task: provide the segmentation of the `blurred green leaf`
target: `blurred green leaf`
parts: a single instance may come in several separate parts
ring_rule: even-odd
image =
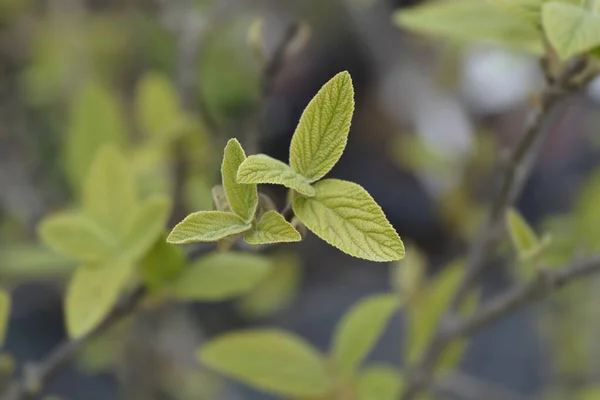
[[[299,233],[282,215],[275,211],[267,211],[257,223],[255,228],[244,234],[244,239],[247,243],[256,245],[276,243],[297,242],[301,240],[301,237]]]
[[[600,387],[589,387],[591,388],[586,388],[581,391],[577,397],[577,400],[600,400]]]
[[[108,258],[116,253],[117,249],[117,240],[109,232],[102,228],[94,221],[85,215],[80,213],[69,212],[51,215],[42,220],[38,228],[39,235],[44,243],[54,250],[60,253],[73,258],[79,261],[97,261]]]
[[[169,198],[165,196],[156,196],[141,203],[129,218],[126,227],[123,245],[126,258],[129,260],[135,261],[145,253],[153,244],[164,229],[168,219],[171,206],[171,202]]]
[[[265,256],[229,252],[227,253],[213,253],[202,257],[191,263],[171,286],[171,293],[175,298],[185,300],[203,300],[218,301],[238,296],[250,291],[265,277],[272,265],[271,261]]]
[[[548,0],[491,0],[491,3],[507,11],[529,23],[537,28],[541,28],[541,11],[542,5]]]
[[[296,397],[315,397],[324,395],[331,389],[331,383],[327,374],[324,361],[318,351],[300,338],[283,331],[263,329],[236,332],[224,335],[213,340],[202,347],[198,354],[200,361],[216,371],[262,390],[285,396]]]
[[[401,260],[394,263],[391,268],[392,279],[392,283],[398,291],[403,301],[408,301],[416,294],[422,285],[426,270],[426,261],[424,255],[419,252],[417,248],[413,247],[406,252],[406,256]]]
[[[3,346],[5,341],[6,335],[8,330],[8,326],[10,318],[11,306],[11,297],[9,293],[4,290],[0,290],[0,346]]]
[[[324,85],[310,102],[303,113],[291,141],[290,150],[290,166],[296,172],[304,176],[310,182],[314,182],[325,176],[338,161],[345,149],[354,109],[354,91],[351,76],[346,70],[334,76]]]
[[[189,215],[182,221],[173,228],[167,239],[168,243],[179,244],[183,244],[197,242],[207,242],[220,240],[228,236],[244,232],[251,228],[251,224],[246,222],[235,214],[231,213],[216,211],[200,211]]]
[[[113,261],[108,261],[100,264],[87,264],[77,268],[71,278],[67,288],[65,303],[66,327],[70,338],[75,339],[83,337],[95,329],[109,314],[117,302],[122,291],[134,272],[133,264]]]
[[[327,179],[316,183],[317,195],[313,197],[298,197],[293,203],[293,209],[295,214],[309,230],[328,243],[342,251],[355,257],[381,262],[398,260],[404,258],[404,246],[398,234],[388,221],[382,210],[365,189],[355,183],[334,179]]]
[[[506,217],[506,221],[509,233],[513,244],[521,258],[525,257],[533,251],[537,246],[538,248],[539,241],[533,229],[529,225],[526,220],[522,217],[518,211],[513,208],[508,210]]]
[[[600,209],[598,205],[600,201],[600,170],[595,170],[587,179],[584,183],[575,205],[574,228],[571,233],[577,243],[589,252],[596,252],[600,250]]]
[[[71,101],[70,112],[70,118],[64,142],[64,156],[66,171],[71,183],[75,188],[79,189],[88,175],[89,166],[99,150],[104,144],[111,143],[122,147],[127,141],[127,131],[117,95],[105,87],[95,82],[90,82],[80,88]]]
[[[444,39],[457,40],[461,42],[487,41],[538,54],[543,54],[542,35],[534,27],[487,1],[475,0],[440,0],[400,10],[394,13],[394,22],[401,27],[424,34],[434,35]]]
[[[225,148],[221,170],[223,186],[227,197],[228,203],[232,210],[246,222],[250,222],[254,217],[258,203],[258,194],[256,184],[242,184],[246,182],[238,182],[237,177],[238,169],[246,158],[244,150],[238,140],[234,138],[229,140]]]
[[[600,12],[589,10],[582,6],[555,1],[551,1],[544,4],[542,8],[542,21],[544,29],[549,41],[562,59],[567,59],[578,54],[592,50],[600,45]]]
[[[212,188],[211,192],[214,206],[215,210],[225,212],[233,212],[228,202],[224,187],[220,185],[217,185]]]
[[[240,166],[237,176],[238,182],[248,184],[279,184],[308,196],[314,196],[316,192],[314,188],[305,177],[297,173],[285,163],[263,154],[249,156]]]
[[[296,295],[300,285],[301,271],[300,260],[295,255],[287,254],[275,256],[272,260],[273,267],[269,271],[260,283],[240,299],[237,306],[242,314],[248,317],[262,317],[270,315],[280,310],[289,304]]]
[[[55,252],[44,246],[29,244],[11,244],[10,247],[6,247],[0,250],[0,276],[4,279],[37,279],[50,276],[63,275],[72,271],[75,266],[75,261],[71,258]]]
[[[407,334],[404,346],[408,363],[415,363],[421,358],[425,349],[431,340],[436,327],[458,287],[464,275],[464,267],[462,262],[455,262],[447,266],[433,278],[414,300],[408,304],[407,311]]]
[[[166,235],[164,232],[155,242],[151,249],[145,255],[140,262],[141,271],[146,285],[150,291],[155,292],[160,290],[165,287],[179,277],[183,270],[186,261],[185,256],[180,247],[171,245],[166,242]]]
[[[177,92],[170,80],[162,74],[154,71],[144,73],[140,79],[136,88],[135,101],[136,117],[138,125],[141,127],[142,131],[153,139],[162,142],[181,132],[181,128],[185,121],[181,106],[180,106]]]
[[[394,400],[399,398],[405,384],[404,380],[400,372],[391,366],[383,365],[370,365],[362,370],[358,378],[357,385],[357,394],[358,400]]]
[[[84,185],[83,200],[85,211],[99,223],[116,233],[122,234],[129,216],[134,212],[137,205],[137,195],[134,177],[123,154],[114,145],[105,145],[95,155]]]
[[[379,294],[363,299],[353,306],[343,317],[337,325],[333,340],[331,355],[337,366],[342,377],[347,378],[351,377],[362,362],[372,349],[386,328],[390,320],[399,307],[399,300],[395,294]]]

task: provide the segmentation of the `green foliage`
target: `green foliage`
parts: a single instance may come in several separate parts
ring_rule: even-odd
[[[189,215],[173,229],[167,240],[171,243],[180,244],[203,241],[219,241],[219,247],[224,249],[230,247],[240,234],[245,232],[244,238],[250,244],[262,244],[297,241],[302,238],[294,227],[305,226],[321,238],[346,253],[356,257],[374,261],[392,261],[404,258],[404,246],[398,235],[372,197],[360,185],[339,180],[326,180],[310,185],[328,173],[340,158],[346,145],[354,106],[352,81],[348,73],[344,71],[335,76],[323,86],[304,111],[292,140],[290,151],[290,166],[265,155],[254,155],[246,158],[240,144],[234,139],[230,140],[224,154],[222,174],[226,203],[221,187],[213,187],[213,201],[217,211],[202,211]],[[266,201],[259,211],[265,215],[256,215],[256,187],[257,183],[277,183],[292,189],[291,194],[292,208],[295,214],[294,225],[290,224]]]
[[[290,165],[292,169],[307,178],[309,182],[315,182],[327,174],[340,158],[346,146],[351,121],[354,108],[354,92],[350,75],[345,71],[336,75],[321,88],[317,94],[310,102],[301,117],[300,121],[291,141],[290,152]]]
[[[539,247],[539,241],[534,231],[520,214],[514,208],[507,211],[506,220],[508,229],[512,242],[518,253],[520,258],[522,259],[526,258]]]
[[[251,231],[244,234],[244,239],[247,243],[255,245],[276,243],[297,242],[301,240],[300,233],[280,214],[275,211],[267,211],[258,222],[255,228]]]
[[[384,365],[371,365],[362,370],[358,378],[357,386],[357,400],[393,400],[398,399],[405,385],[404,379],[398,370],[390,366]]]
[[[152,247],[140,261],[140,266],[144,282],[149,291],[154,292],[159,291],[166,287],[180,275],[186,262],[185,256],[182,250],[178,247],[169,245],[166,241],[166,234],[162,233]]]
[[[272,266],[271,261],[264,256],[229,252],[227,253],[214,253],[200,258],[190,264],[170,286],[170,292],[174,298],[185,300],[195,300],[218,301],[241,295],[249,291],[259,283],[266,275]]]
[[[476,0],[440,0],[433,2],[427,2],[422,5],[394,12],[394,21],[400,26],[407,29],[444,38],[461,42],[469,42],[482,40],[542,55],[542,36],[538,30],[527,22],[517,18],[504,8],[493,4],[498,1]]]
[[[75,263],[71,258],[51,250],[44,246],[38,245],[20,244],[0,249],[0,276],[4,279],[11,279],[15,280],[61,276],[69,273],[73,270]]]
[[[137,260],[145,254],[155,242],[157,238],[163,231],[169,216],[171,206],[168,198],[161,196],[154,196],[141,203],[127,220],[123,241],[124,252],[128,259]]]
[[[10,316],[11,304],[11,298],[9,293],[4,290],[0,290],[0,346],[2,346],[5,340]]]
[[[147,72],[141,78],[136,88],[135,99],[135,114],[138,125],[144,133],[154,140],[162,141],[165,138],[171,138],[179,133],[185,122],[185,118],[183,114],[176,90],[168,78],[157,72]]]
[[[589,10],[582,6],[555,1],[551,1],[544,4],[542,10],[542,19],[544,28],[549,41],[562,59],[567,59],[575,55],[592,50],[600,46],[600,10]]]
[[[116,253],[117,244],[114,238],[108,230],[102,228],[93,220],[84,214],[71,212],[52,215],[43,220],[39,227],[39,234],[42,240],[50,247],[60,253],[84,262],[92,261],[97,261]]]
[[[241,165],[237,176],[238,182],[249,184],[266,184],[279,184],[308,196],[314,196],[316,191],[307,178],[296,172],[286,164],[280,161],[265,155],[261,154],[251,156]]]
[[[398,309],[399,302],[395,294],[383,294],[369,297],[361,300],[348,311],[338,324],[333,340],[332,357],[342,378],[350,378],[378,340],[387,326],[391,318]]]
[[[407,253],[406,257],[392,265],[391,274],[392,283],[399,293],[404,302],[409,302],[420,289],[426,272],[426,261],[424,255],[419,252],[416,248],[411,248]]]
[[[197,242],[207,242],[220,240],[228,236],[247,231],[252,227],[250,223],[246,223],[243,219],[235,214],[221,211],[200,211],[191,214],[173,228],[167,239],[168,242],[174,244],[183,244]]]
[[[331,388],[331,382],[326,370],[324,360],[317,350],[300,338],[281,331],[269,329],[256,329],[236,332],[224,335],[206,344],[200,349],[198,356],[201,362],[218,372],[264,390],[280,395],[294,397],[314,397],[326,395]]]
[[[464,275],[464,268],[461,262],[456,262],[449,265],[442,271],[419,293],[417,297],[407,305],[406,315],[408,319],[406,340],[404,346],[407,359],[411,364],[418,361],[422,356],[434,333],[438,323],[444,314]],[[451,342],[436,367],[440,370],[454,368],[460,359],[467,345],[466,339],[459,339]],[[478,299],[478,295],[469,298],[462,310],[465,315],[473,312]]]
[[[273,266],[259,284],[239,300],[237,307],[244,316],[251,317],[261,317],[270,315],[280,310],[289,304],[295,296],[301,284],[301,275],[302,271],[299,258],[292,255],[284,254],[282,255],[276,255],[272,260]]]
[[[93,160],[97,150],[104,145],[110,143],[121,146],[127,141],[127,130],[117,95],[96,82],[89,82],[78,90],[71,103],[70,118],[65,139],[64,157],[66,172],[73,186],[78,189],[87,175],[91,160]]]
[[[373,261],[391,261],[400,259],[404,257],[404,247],[397,233],[387,220],[383,212],[372,197],[360,186],[354,183],[335,179],[328,179],[318,182],[315,186],[317,193],[314,197],[299,197],[294,200],[293,205],[294,212],[307,227],[319,237],[342,251],[355,257],[362,258]]]
[[[541,28],[541,10],[542,6],[546,0],[491,0],[491,3],[511,13],[532,25]]]
[[[246,156],[240,143],[235,139],[230,139],[225,148],[221,171],[224,189],[229,206],[235,214],[241,217],[244,221],[249,222],[253,219],[258,203],[257,185],[253,184],[243,184],[252,182],[237,181],[238,168],[246,160]]]
[[[134,271],[134,264],[126,262],[118,262],[114,260],[97,263],[92,263],[81,266],[74,273],[68,285],[65,302],[66,325],[69,336],[75,339],[85,336],[101,323],[111,311],[117,302],[122,291],[131,278]]]
[[[95,156],[84,184],[83,197],[83,205],[86,213],[95,219],[97,223],[102,225],[114,232],[122,231],[126,222],[136,206],[137,196],[134,177],[124,157],[116,147],[109,145],[101,148]]]

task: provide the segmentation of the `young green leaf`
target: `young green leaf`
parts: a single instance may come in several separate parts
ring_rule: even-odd
[[[491,0],[492,4],[501,8],[520,18],[526,22],[537,28],[541,28],[541,11],[542,5],[548,0]]]
[[[408,328],[405,344],[405,348],[408,362],[413,363],[420,359],[433,334],[437,324],[445,311],[447,306],[461,281],[464,275],[464,268],[461,263],[457,262],[449,265],[442,270],[422,291],[416,299],[408,304],[407,312]]]
[[[10,317],[11,305],[11,298],[9,293],[4,290],[0,290],[0,347],[4,344],[8,327]]]
[[[373,365],[364,369],[359,376],[357,384],[357,392],[358,400],[394,400],[399,398],[405,384],[405,382],[400,372],[391,366],[383,365]]]
[[[326,370],[324,361],[317,350],[300,338],[282,331],[267,329],[257,329],[230,333],[213,340],[199,349],[198,356],[201,362],[218,372],[260,389],[280,395],[297,398],[302,397],[316,397],[325,395],[332,387]]]
[[[100,264],[87,264],[76,269],[68,285],[65,301],[65,311],[67,332],[72,339],[78,339],[93,331],[105,318],[116,304],[123,289],[134,271],[133,264],[108,261]]]
[[[84,184],[83,197],[83,204],[86,211],[99,223],[118,233],[122,233],[126,221],[135,209],[137,198],[134,177],[125,158],[117,148],[109,145],[101,148],[95,156]]]
[[[314,188],[306,178],[293,170],[285,163],[263,154],[249,156],[240,166],[237,176],[237,181],[241,183],[250,184],[279,184],[308,196],[313,196],[316,192]]]
[[[523,20],[514,17],[511,13],[496,6],[488,1],[474,0],[442,0],[433,2],[427,2],[421,5],[396,11],[394,15],[394,21],[399,26],[416,32],[438,36],[442,38],[461,42],[486,41],[539,54],[543,54],[542,37],[538,29]]]
[[[215,210],[224,212],[228,212],[233,213],[233,211],[230,206],[226,195],[224,187],[220,185],[217,185],[212,188],[211,192],[214,206]]]
[[[165,287],[179,277],[186,262],[185,257],[180,247],[170,245],[166,241],[166,234],[162,233],[151,248],[140,261],[140,267],[144,281],[149,290],[155,292]]]
[[[333,341],[332,356],[336,363],[340,374],[344,378],[350,378],[371,350],[386,328],[391,318],[398,309],[399,302],[395,294],[383,294],[372,296],[362,300],[356,304],[346,313],[337,326]]]
[[[555,49],[558,55],[563,59],[567,59],[573,56],[593,49],[600,46],[600,13],[592,12],[581,6],[555,1],[545,3],[542,9],[542,20],[543,26],[549,41]]]
[[[392,283],[399,293],[399,294],[403,301],[408,301],[416,295],[421,287],[426,271],[426,261],[423,255],[416,248],[412,248],[406,253],[406,257],[392,265]]]
[[[275,243],[296,242],[301,240],[301,237],[299,233],[282,215],[275,211],[268,211],[261,218],[254,229],[245,233],[244,235],[244,239],[248,244],[257,245]]]
[[[42,221],[38,228],[39,235],[45,244],[60,253],[81,261],[96,261],[107,258],[115,253],[117,244],[111,233],[105,230],[84,214],[74,213],[62,213],[47,217]]]
[[[300,287],[301,281],[302,267],[299,259],[296,255],[290,254],[284,254],[280,255],[276,255],[272,261],[276,267],[270,269],[269,273],[248,293],[243,296],[238,302],[237,307],[242,315],[251,318],[258,318],[270,315],[286,307],[295,297]]]
[[[252,227],[250,223],[246,223],[242,218],[232,213],[216,211],[200,211],[189,215],[182,221],[173,228],[167,239],[168,242],[174,244],[183,244],[197,242],[207,242],[219,240],[231,235],[244,232],[248,230]]]
[[[246,156],[240,143],[235,139],[230,139],[225,148],[221,171],[222,173],[223,186],[231,209],[245,221],[249,222],[253,219],[258,203],[258,194],[256,184],[243,184],[244,182],[238,183],[237,176],[240,165],[246,160]]]
[[[144,133],[154,138],[169,137],[176,133],[178,128],[182,127],[183,121],[182,109],[179,103],[177,92],[168,78],[157,72],[147,72],[141,78],[136,89],[135,100],[136,116],[137,122]]]
[[[307,178],[308,182],[314,182],[326,175],[337,162],[345,149],[354,108],[354,91],[350,75],[346,70],[335,76],[324,85],[309,103],[302,115],[291,141],[290,152],[290,165],[293,170]]]
[[[509,233],[512,241],[519,254],[520,257],[525,256],[538,247],[539,241],[534,231],[519,213],[514,208],[507,211],[506,220]]]
[[[171,206],[171,200],[164,196],[155,196],[143,202],[128,219],[126,226],[123,248],[125,253],[129,260],[136,260],[144,254],[153,245],[157,238],[164,229],[168,219]]]
[[[171,293],[176,298],[184,300],[208,300],[217,301],[241,295],[249,291],[265,277],[272,265],[269,259],[263,256],[228,252],[229,253],[214,253],[203,257],[192,263],[171,286]]]
[[[75,188],[79,189],[88,173],[91,162],[94,158],[97,151],[104,145],[109,143],[120,145],[126,143],[127,130],[125,120],[121,112],[122,108],[115,93],[99,84],[91,82],[81,87],[75,95],[70,105],[68,126],[64,143],[64,155],[66,171],[71,183]]]
[[[355,257],[381,262],[398,260],[404,258],[404,246],[398,234],[387,220],[382,210],[372,197],[360,186],[354,183],[335,179],[328,179],[316,183],[317,194],[312,198],[300,197],[293,202],[293,210],[297,217],[314,233],[322,239],[342,251]]]

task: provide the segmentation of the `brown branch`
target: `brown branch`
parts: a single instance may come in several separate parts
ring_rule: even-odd
[[[547,77],[548,87],[540,94],[540,106],[534,110],[533,115],[523,135],[511,153],[507,167],[503,175],[499,192],[492,205],[490,213],[468,255],[465,276],[453,298],[446,313],[439,322],[432,340],[426,350],[423,357],[411,375],[409,382],[402,396],[402,400],[412,400],[416,395],[427,387],[431,381],[436,362],[445,349],[451,338],[449,334],[451,322],[455,319],[456,311],[479,276],[484,269],[489,256],[502,237],[505,229],[503,221],[505,213],[514,202],[521,191],[529,175],[537,154],[537,145],[543,141],[544,133],[543,124],[555,105],[586,84],[585,80],[575,86],[571,84],[574,78],[578,76],[587,66],[586,60],[582,58],[577,58],[567,65],[558,77]]]

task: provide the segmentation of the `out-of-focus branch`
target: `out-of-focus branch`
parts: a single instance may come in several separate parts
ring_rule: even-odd
[[[456,311],[485,267],[489,257],[504,233],[504,215],[520,193],[528,177],[537,153],[538,144],[544,139],[543,125],[547,117],[554,109],[555,105],[588,83],[585,79],[576,85],[572,82],[585,70],[587,63],[584,58],[576,58],[567,65],[557,78],[547,77],[547,86],[539,96],[539,105],[535,108],[523,135],[512,151],[507,165],[502,177],[502,181],[498,195],[494,199],[490,213],[468,255],[465,277],[454,296],[445,315],[439,322],[435,333],[420,362],[412,372],[409,382],[402,396],[402,400],[412,400],[418,393],[427,388],[432,377],[436,362],[452,338],[451,322],[456,318]]]

